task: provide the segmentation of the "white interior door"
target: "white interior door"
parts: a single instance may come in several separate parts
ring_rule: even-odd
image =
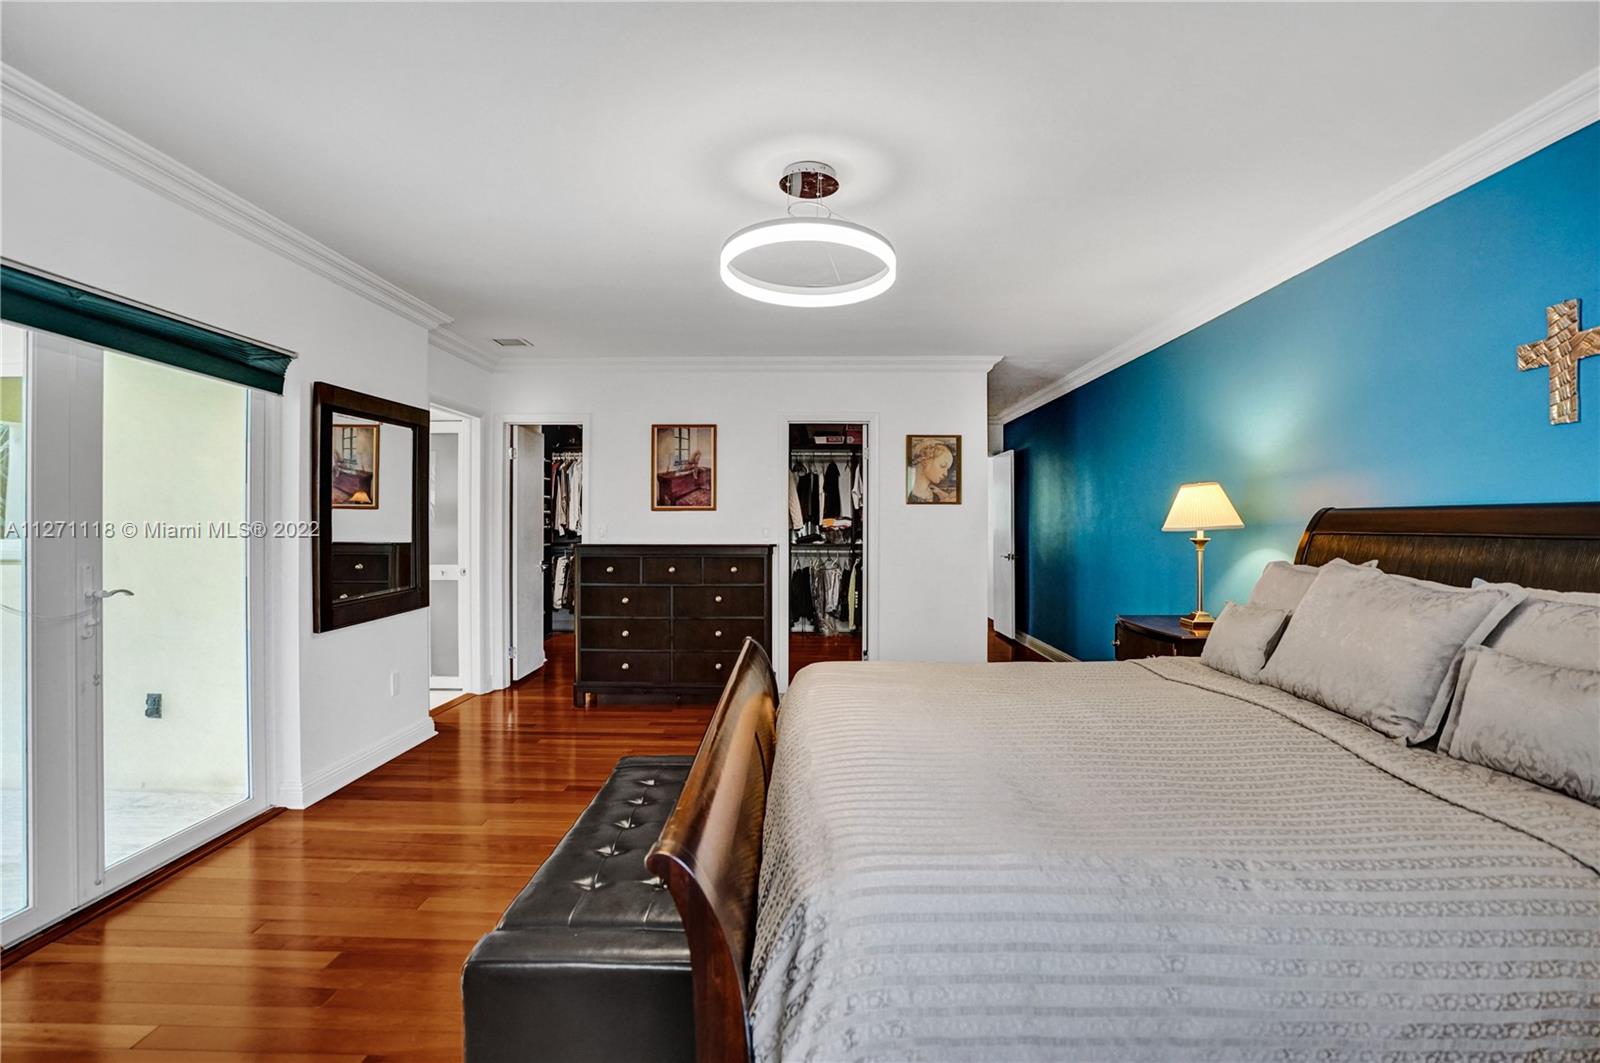
[[[522,679],[544,665],[544,470],[545,438],[536,427],[517,425],[511,427],[510,495],[511,499],[511,609],[510,678],[512,682]]]
[[[432,419],[430,426],[429,487],[429,555],[430,688],[434,690],[463,690],[469,650],[467,623],[469,612],[466,570],[471,512],[464,502],[466,496],[468,447],[464,423],[458,419]]]
[[[264,517],[265,483],[250,427],[263,421],[264,399],[237,384],[6,324],[1,394],[8,445],[21,440],[26,460],[7,454],[0,604],[5,605],[0,677],[5,725],[0,876],[0,939],[9,944],[163,865],[264,809],[264,746],[253,704],[262,670],[252,666],[250,633],[265,625],[249,585],[262,579],[263,541],[246,530]]]
[[[1015,605],[1016,584],[1015,565],[1014,490],[1014,452],[1005,451],[990,457],[990,564],[991,616],[997,633],[1012,639],[1016,638]]]

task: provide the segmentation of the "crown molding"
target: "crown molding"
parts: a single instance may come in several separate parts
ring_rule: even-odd
[[[1600,68],[1595,68],[1374,196],[1320,228],[1282,254],[1252,268],[1195,303],[1159,321],[1055,381],[1004,407],[998,416],[1009,422],[1187,333],[1351,247],[1600,119]]]
[[[621,369],[668,372],[694,371],[755,372],[821,372],[836,373],[893,371],[898,372],[988,372],[1000,359],[994,355],[941,355],[935,354],[846,356],[842,355],[716,356],[677,356],[666,354],[561,355],[550,354],[503,360],[497,368],[502,372],[535,371],[554,369]]]
[[[170,157],[7,64],[0,64],[0,114],[49,138],[337,284],[425,328],[433,329],[450,321],[450,316]]]
[[[431,330],[429,337],[430,346],[479,368],[492,372],[504,367],[504,359],[497,355],[479,348],[473,341],[446,326],[440,326]]]

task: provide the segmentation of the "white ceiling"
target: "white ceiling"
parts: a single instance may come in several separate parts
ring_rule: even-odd
[[[990,378],[994,410],[1089,361],[1596,65],[1600,5],[1190,5],[43,4],[12,1],[3,5],[4,60],[447,312],[465,337],[523,336],[537,345],[527,356],[901,356],[912,370],[930,353],[1004,357]],[[737,298],[717,280],[716,251],[731,231],[781,211],[778,170],[800,157],[832,162],[844,183],[835,208],[893,240],[902,264],[897,287],[872,303],[824,311],[778,308]]]

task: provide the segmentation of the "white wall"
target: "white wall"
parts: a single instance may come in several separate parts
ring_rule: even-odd
[[[8,117],[0,130],[4,145],[0,251],[13,260],[299,353],[282,398],[270,404],[280,415],[272,432],[276,517],[309,520],[309,398],[312,381],[321,380],[419,406],[428,405],[428,344],[426,328]],[[276,803],[301,807],[433,733],[427,702],[428,629],[423,610],[319,635],[310,632],[310,541],[280,540],[269,544],[267,601],[270,617],[269,691]],[[390,673],[398,674],[398,695],[390,695]]]
[[[637,366],[594,368],[570,366],[502,371],[494,381],[494,432],[508,418],[553,422],[585,421],[585,541],[613,543],[786,543],[788,422],[812,420],[862,421],[870,424],[868,651],[876,659],[982,661],[986,653],[987,428],[984,370],[854,371],[845,368],[792,371],[652,368]],[[718,426],[717,510],[713,512],[652,512],[651,423],[712,423]],[[906,433],[963,435],[963,504],[956,506],[908,506],[904,500],[904,452]],[[487,553],[486,627],[496,651],[504,650],[504,544],[498,534],[504,503],[501,447],[490,446],[484,482],[491,485],[491,545]],[[787,556],[780,545],[775,586],[775,666],[786,676]],[[497,676],[504,677],[500,653],[492,651]]]

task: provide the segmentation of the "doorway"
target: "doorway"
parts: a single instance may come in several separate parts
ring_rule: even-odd
[[[806,422],[789,424],[789,515],[789,635],[788,656],[790,681],[806,665],[823,661],[860,660],[866,657],[868,575],[866,546],[869,525],[867,425],[863,423]]]
[[[507,648],[508,682],[515,683],[543,667],[552,653],[571,654],[575,622],[575,554],[584,537],[588,482],[584,460],[585,429],[582,423],[545,421],[507,424],[508,466]]]
[[[434,405],[430,409],[429,489],[429,543],[430,705],[435,708],[465,693],[482,691],[477,601],[478,421],[475,417]]]
[[[265,521],[265,396],[239,384],[6,323],[0,353],[0,816],[0,942],[11,944],[135,880],[264,810],[266,788],[257,685],[265,671],[253,658],[252,632],[266,629],[256,588],[264,584],[264,537],[249,530]]]

